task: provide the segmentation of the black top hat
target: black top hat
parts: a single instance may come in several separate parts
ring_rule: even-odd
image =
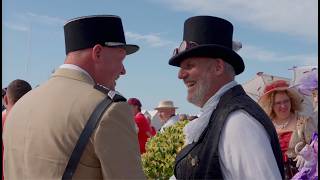
[[[189,57],[205,57],[220,58],[232,65],[237,75],[243,72],[245,67],[242,58],[232,49],[233,39],[232,41],[233,29],[233,25],[228,21],[224,19],[216,17],[208,16],[197,16],[189,18],[185,21],[184,26],[184,33],[183,40],[187,43],[191,42],[194,45],[183,49],[179,48],[178,53],[169,60],[169,64],[175,66],[179,67],[181,62],[185,59]]]
[[[64,26],[65,39],[66,49],[66,55],[70,52],[79,50],[93,47],[94,45],[99,44],[105,46],[112,46],[112,47],[116,46],[125,48],[127,55],[135,52],[140,48],[136,45],[126,44],[122,23],[120,17],[112,15],[94,15],[92,16],[85,16],[69,20]]]

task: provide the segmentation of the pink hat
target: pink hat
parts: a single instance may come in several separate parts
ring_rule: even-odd
[[[275,81],[265,87],[264,91],[264,95],[269,94],[271,92],[279,90],[279,91],[283,90],[287,90],[289,88],[289,84],[286,81],[282,80],[278,80],[276,81]]]
[[[260,103],[264,104],[264,102],[266,102],[268,98],[270,98],[269,94],[272,92],[277,91],[288,91],[294,98],[295,99],[299,102],[303,102],[303,99],[299,94],[293,87],[289,87],[289,84],[284,80],[277,80],[265,86],[264,93],[260,98],[259,101]]]

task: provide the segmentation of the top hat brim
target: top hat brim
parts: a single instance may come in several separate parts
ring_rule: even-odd
[[[200,45],[193,48],[191,48],[180,53],[175,56],[174,56],[169,60],[169,64],[175,66],[180,67],[181,62],[187,58],[192,57],[203,57],[220,58],[231,65],[234,69],[235,70],[235,74],[237,75],[243,72],[245,68],[245,67],[244,63],[242,59],[236,52],[229,48],[224,47],[224,46],[212,44],[207,44],[205,45]]]
[[[130,44],[127,44],[123,45],[116,45],[113,47],[123,47],[125,49],[126,53],[126,55],[132,54],[138,51],[139,50],[139,46]],[[111,47],[113,46],[108,46]]]

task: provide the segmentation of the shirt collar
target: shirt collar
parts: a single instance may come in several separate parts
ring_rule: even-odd
[[[85,74],[94,82],[95,82],[94,80],[89,73],[80,67],[76,65],[72,64],[62,64],[59,68],[71,69],[79,71]]]
[[[190,144],[193,142],[197,142],[204,129],[206,128],[209,122],[211,114],[216,107],[222,95],[227,91],[233,87],[237,85],[237,82],[233,80],[222,87],[208,100],[200,111],[199,117],[190,122],[184,127],[183,131],[185,135],[185,144]]]
[[[208,110],[208,109],[212,110],[215,109],[222,95],[227,91],[238,84],[235,80],[234,80],[230,82],[221,87],[212,97],[208,99],[208,100],[204,105],[200,111],[200,112],[204,112]]]

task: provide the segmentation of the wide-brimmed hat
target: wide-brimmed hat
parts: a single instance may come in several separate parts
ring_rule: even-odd
[[[302,98],[294,87],[290,87],[288,83],[284,80],[277,80],[265,86],[263,93],[264,94],[260,97],[259,102],[262,104],[268,100],[269,96],[272,92],[279,91],[287,91],[293,98],[299,102],[303,102],[303,98]]]
[[[245,67],[244,63],[242,59],[232,48],[233,42],[232,35],[233,37],[233,25],[228,21],[224,19],[216,17],[210,16],[196,16],[190,18],[185,21],[184,26],[183,41],[180,46],[180,47],[175,49],[173,56],[169,61],[169,65],[177,66],[179,67],[181,62],[185,59],[189,57],[205,57],[220,58],[231,65],[234,68],[236,76],[244,71]]]
[[[93,15],[91,16],[85,16],[72,19],[66,22],[64,26],[65,39],[66,51],[66,55],[70,52],[88,48],[94,47],[94,45],[99,44],[103,46],[112,47],[123,47],[126,51],[126,55],[131,54],[138,51],[139,47],[137,45],[127,44],[126,43],[125,37],[124,33],[121,19],[119,16],[111,15]]]
[[[157,107],[153,109],[156,109],[154,110],[165,109],[176,109],[179,107],[175,107],[173,103],[173,101],[167,100],[163,101],[160,101]]]

